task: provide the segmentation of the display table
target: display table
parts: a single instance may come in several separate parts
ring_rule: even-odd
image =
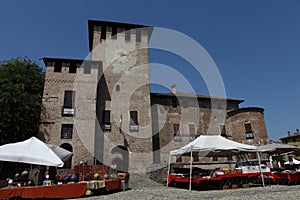
[[[246,174],[231,174],[217,175],[213,177],[192,177],[191,181],[193,185],[197,185],[199,189],[205,189],[209,186],[214,185],[216,190],[217,189],[228,188],[223,186],[225,186],[232,187],[233,189],[232,185],[236,185],[236,187],[242,187],[243,185],[248,183],[252,181],[260,181],[260,178],[261,174],[259,173],[248,173]],[[180,183],[182,184],[191,182],[189,177],[182,177],[175,174],[170,174],[168,178],[168,186],[172,183]],[[270,172],[263,172],[264,177],[272,177],[272,173]]]
[[[275,180],[278,184],[291,184],[295,183],[300,182],[300,173],[298,172],[282,172],[278,173],[274,173],[273,176]]]
[[[87,188],[85,189],[90,190],[92,190],[101,189],[106,187],[105,182],[105,180],[93,180],[89,181],[82,181],[78,183],[85,183],[87,184]]]
[[[121,190],[122,188],[121,180],[119,179],[107,179],[109,180],[105,180],[105,186],[107,191],[116,190]]]
[[[74,184],[65,184],[46,186],[19,187],[5,188],[0,189],[0,199],[10,198],[14,197],[31,198],[76,198],[81,197],[85,194],[87,185],[86,183],[76,183]]]
[[[84,183],[88,186],[85,188],[89,190],[106,189],[108,191],[117,190],[121,190],[122,188],[121,180],[119,179],[110,179],[106,180],[100,180],[82,181],[78,183]]]

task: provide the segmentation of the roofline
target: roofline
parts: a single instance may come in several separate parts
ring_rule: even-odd
[[[278,139],[280,140],[292,138],[296,137],[300,137],[300,134],[296,135],[294,134],[292,135]]]
[[[229,111],[227,113],[228,116],[232,116],[241,112],[261,112],[263,115],[264,111],[264,108],[258,107],[243,107],[245,108],[240,108],[235,110]]]
[[[93,28],[95,25],[98,26],[112,26],[110,27],[116,26],[122,28],[123,28],[126,30],[141,28],[154,28],[154,26],[147,25],[135,24],[121,22],[105,21],[99,20],[95,20],[89,19],[88,22],[88,31],[89,49],[90,53],[92,51],[93,43],[93,35],[94,33]],[[152,33],[152,30],[150,34],[149,32],[149,38]]]
[[[63,62],[74,62],[78,63],[89,62],[102,62],[100,61],[88,60],[78,59],[62,58],[56,58],[45,57],[41,58],[43,61],[46,67],[47,67],[47,63],[45,62],[49,61],[52,62],[56,61]]]
[[[176,95],[176,92],[175,94],[171,93],[150,93],[150,95],[157,96],[173,97],[180,96],[188,98],[192,98],[197,97],[197,99],[213,99],[220,100],[235,101],[240,103],[244,102],[244,100],[231,98],[226,98],[211,96],[204,95],[198,94],[191,94],[195,96],[194,97],[190,96],[185,96],[181,94],[180,95]]]

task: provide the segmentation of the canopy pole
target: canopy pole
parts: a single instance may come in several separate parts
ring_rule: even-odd
[[[168,168],[167,177],[167,186],[168,188],[169,181],[170,167],[171,158],[171,154],[169,154]]]
[[[264,179],[261,167],[261,160],[259,151],[255,152],[257,153],[257,155],[259,163],[259,168],[262,181],[263,188],[265,186],[264,181]]]
[[[190,175],[189,188],[190,192],[191,191],[192,183],[192,164],[193,160],[192,153],[192,149],[191,147],[190,161]]]

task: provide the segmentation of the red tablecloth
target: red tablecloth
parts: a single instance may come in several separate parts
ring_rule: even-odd
[[[197,178],[192,178],[192,183],[200,184],[203,181],[220,181],[223,179],[235,178],[240,177],[246,177],[250,178],[255,177],[259,177],[260,175],[260,173],[248,173],[246,174],[232,174],[216,175],[216,177],[207,178],[195,177]],[[190,182],[190,178],[188,177],[182,177],[172,174],[170,174],[168,179],[168,183],[169,185],[172,181],[184,183],[188,183]],[[272,173],[270,172],[263,172],[264,175],[272,176]]]
[[[105,180],[105,186],[107,191],[114,190],[118,190],[122,189],[122,187],[121,180],[119,179],[107,179],[109,180]]]
[[[84,195],[86,191],[86,183],[78,183],[74,184],[63,184],[59,185],[43,186],[26,187],[14,188],[4,188],[0,189],[0,199],[16,197],[29,198],[76,198],[80,197]]]
[[[275,178],[276,182],[281,181],[279,180],[284,180],[288,183],[292,183],[298,181],[300,181],[300,174],[299,172],[297,173],[282,172],[280,173],[274,173],[273,176]]]

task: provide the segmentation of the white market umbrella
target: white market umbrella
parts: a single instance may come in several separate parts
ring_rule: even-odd
[[[31,138],[21,142],[7,144],[0,146],[0,160],[3,161],[17,162],[24,163],[40,165],[51,166],[61,167],[65,164],[63,162],[46,144],[35,137],[31,137]]]

